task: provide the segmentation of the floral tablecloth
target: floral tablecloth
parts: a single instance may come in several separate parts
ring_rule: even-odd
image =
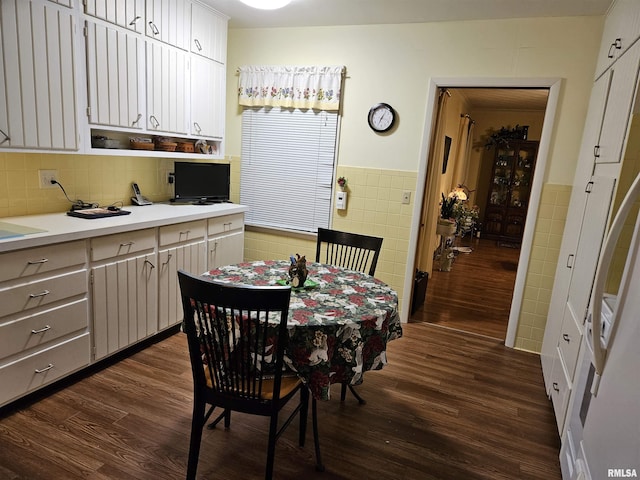
[[[309,280],[317,285],[311,288],[292,289],[288,321],[289,341],[285,361],[308,385],[315,398],[329,400],[331,384],[345,382],[355,385],[362,383],[364,371],[381,369],[387,362],[386,353],[387,341],[402,337],[402,329],[397,309],[397,294],[389,286],[369,275],[329,265],[308,262]],[[204,275],[217,281],[251,285],[273,285],[288,279],[289,261],[260,261],[226,266],[212,270]]]

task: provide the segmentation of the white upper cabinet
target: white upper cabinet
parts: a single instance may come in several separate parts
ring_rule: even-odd
[[[147,129],[154,132],[177,133],[184,134],[188,133],[187,121],[188,89],[188,74],[189,62],[187,52],[173,48],[154,42],[147,42]]]
[[[191,44],[190,48],[192,52],[205,57],[226,64],[227,30],[228,18],[221,14],[194,2],[191,8]]]
[[[43,0],[1,0],[0,5],[0,89],[0,147],[11,148],[28,148],[62,150],[78,150],[75,45],[75,20],[71,10]]]
[[[74,0],[48,0],[50,1],[57,4],[61,5],[71,8],[75,7],[74,6]]]
[[[616,0],[613,5],[612,9],[607,16],[604,27],[601,46],[598,58],[596,73],[596,77],[600,75],[630,47],[640,34],[640,11],[637,0]]]
[[[135,128],[139,129],[144,126],[143,116],[144,86],[144,42],[140,35],[106,25],[87,21],[85,29],[87,58],[88,107],[87,112],[90,124]]]
[[[190,133],[200,137],[223,138],[224,134],[225,106],[225,69],[223,65],[205,58],[193,56],[191,62],[191,118]]]
[[[189,49],[190,17],[189,9],[190,3],[184,0],[147,0],[146,5],[146,35],[149,37],[185,50]]]
[[[115,25],[137,32],[144,32],[145,28],[144,19],[144,0],[84,0],[85,10],[86,14],[106,21]]]
[[[605,98],[601,129],[597,144],[594,145],[595,163],[618,163],[621,159],[623,145],[631,113],[632,102],[635,96],[640,60],[640,43],[636,43],[625,55],[615,62],[612,66],[596,83],[596,88],[602,89]]]

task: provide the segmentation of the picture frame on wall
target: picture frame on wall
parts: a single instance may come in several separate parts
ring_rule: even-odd
[[[447,169],[448,160],[451,147],[451,141],[452,141],[451,137],[447,136],[445,136],[444,145],[444,154],[442,170],[442,174],[445,174]]]

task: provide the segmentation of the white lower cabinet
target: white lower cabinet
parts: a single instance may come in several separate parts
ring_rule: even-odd
[[[94,361],[99,359],[123,349],[157,332],[157,279],[156,256],[153,246],[155,242],[155,233],[152,229],[131,233],[131,237],[127,234],[123,234],[92,239],[92,251],[94,255],[97,251],[101,253],[109,250],[122,252],[123,249],[136,249],[138,245],[152,243],[152,249],[147,253],[133,256],[123,253],[105,264],[93,266],[91,272],[93,315]],[[138,238],[137,242],[127,238]]]
[[[181,322],[183,317],[181,297],[177,273],[179,269],[195,274],[203,273],[206,268],[205,239],[204,241],[206,222],[202,221],[185,223],[160,228],[159,242],[160,248],[158,259],[159,265],[158,329],[162,330]]]
[[[132,229],[109,235],[89,235],[88,239],[39,246],[0,253],[0,407],[133,345],[181,322],[183,316],[177,272],[181,269],[197,275],[214,266],[242,262],[244,247],[244,213],[221,215],[215,212],[212,217],[203,216],[196,220],[184,222],[177,214],[173,223],[140,229],[135,221],[125,227]]]
[[[36,390],[88,365],[90,361],[90,337],[88,307],[87,252],[84,240],[0,254],[0,406]]]
[[[244,253],[244,218],[243,214],[236,214],[209,219],[208,224],[208,242],[207,246],[208,254],[207,268],[210,269],[224,265],[242,262]]]

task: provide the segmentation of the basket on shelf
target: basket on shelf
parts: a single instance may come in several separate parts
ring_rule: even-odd
[[[154,150],[155,147],[153,142],[149,141],[145,141],[144,139],[133,139],[133,137],[130,141],[131,148],[137,150]]]
[[[194,153],[195,149],[194,144],[190,142],[178,142],[175,151],[189,153]]]
[[[159,150],[169,152],[173,152],[175,151],[178,144],[174,142],[158,142],[156,145],[156,149]]]

